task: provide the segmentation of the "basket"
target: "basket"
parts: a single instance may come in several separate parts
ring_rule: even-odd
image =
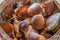
[[[1,4],[0,5],[0,16],[2,12],[3,14],[3,10],[9,5],[11,6],[15,3],[19,2],[21,0],[12,0],[14,1],[10,0],[6,0]],[[5,39],[3,40],[14,40],[8,36],[6,36],[7,35],[0,26],[0,39],[3,38]],[[60,30],[58,30],[57,33],[50,38],[46,40],[60,40]],[[5,33],[6,39],[5,37],[2,37]],[[1,37],[1,35],[3,32],[3,35]]]

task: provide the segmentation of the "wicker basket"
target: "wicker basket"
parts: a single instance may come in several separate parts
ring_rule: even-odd
[[[11,5],[12,6],[15,3],[21,0],[13,0],[13,1],[12,0],[6,0],[4,1],[5,2],[0,5],[0,15],[4,10],[6,6]],[[60,30],[57,31],[57,33],[54,35],[52,37],[46,40],[60,40]],[[0,36],[1,36],[1,32],[0,32]],[[7,36],[7,37],[10,38],[10,37]],[[5,40],[8,40],[8,39],[5,39]],[[11,38],[10,40],[12,40]],[[1,28],[0,28],[1,29]],[[1,30],[0,30],[1,31]],[[3,34],[4,34],[4,33]],[[6,33],[5,33],[6,34]]]

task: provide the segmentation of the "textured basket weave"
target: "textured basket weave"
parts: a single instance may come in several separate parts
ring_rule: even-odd
[[[20,0],[12,0],[14,1],[10,0],[7,0],[3,2],[0,6],[0,14],[4,11],[5,7],[9,5],[13,5],[15,3],[19,1]],[[46,40],[60,40],[60,30],[58,30],[58,32],[50,38]]]

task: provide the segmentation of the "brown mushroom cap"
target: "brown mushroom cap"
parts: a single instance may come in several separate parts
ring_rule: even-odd
[[[28,27],[30,24],[30,18],[27,19],[22,21],[21,21],[19,25],[19,29],[24,32],[25,31],[27,31],[29,27]]]
[[[41,15],[37,15],[33,16],[31,20],[32,24],[33,27],[39,30],[39,29],[43,29],[44,27],[45,21],[43,16]]]
[[[38,33],[38,31],[33,28],[32,25],[29,25],[28,31],[26,33],[25,31],[25,36],[28,40],[29,39],[29,35],[31,32],[35,32]]]
[[[13,12],[13,7],[7,7],[4,11],[5,14],[9,14]]]
[[[5,23],[0,24],[1,28],[11,37],[13,38],[12,33],[14,29],[13,27],[14,27],[11,23],[7,22],[3,22]]]
[[[17,10],[16,14],[20,17],[21,15],[21,18],[25,19],[30,17],[27,13],[28,5],[24,5],[24,6],[17,8]]]
[[[11,16],[13,12],[13,7],[8,7],[4,10],[4,14],[6,18],[11,18]]]
[[[46,38],[42,35],[40,35],[36,33],[32,32],[31,34],[30,32],[29,39],[30,40],[46,40]]]
[[[40,11],[41,13],[41,8],[39,3],[35,3],[33,4],[29,7],[27,13],[28,11],[28,15],[33,16],[39,13]]]
[[[54,10],[54,6],[53,1],[47,1],[47,3],[46,1],[44,5],[46,16],[50,16],[53,12]]]

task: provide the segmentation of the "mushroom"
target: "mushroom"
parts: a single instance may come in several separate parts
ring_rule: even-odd
[[[0,24],[1,28],[12,38],[14,38],[15,37],[14,32],[14,27],[11,23],[7,22],[4,22]]]
[[[11,16],[14,10],[13,11],[13,7],[8,7],[4,10],[4,14],[7,19],[11,18]]]
[[[34,32],[38,32],[36,30],[31,27],[33,26],[30,26],[31,22],[31,19],[29,17],[28,19],[21,21],[19,25],[19,30],[23,32],[24,33],[26,38],[28,39],[28,37],[29,33]]]
[[[14,29],[16,33],[16,38],[21,38],[22,34],[23,33],[19,32],[19,25],[20,21],[17,20],[17,18],[16,14],[13,14],[14,24],[13,22],[14,26]]]
[[[19,32],[19,22],[15,17],[14,19],[14,28],[16,33],[16,37],[19,38],[23,35]]]
[[[24,33],[26,38],[29,39],[29,35],[31,32],[35,32],[38,33],[38,31],[33,28],[32,25],[29,25],[28,31]]]
[[[42,9],[41,8],[39,3],[35,3],[33,4],[29,7],[27,11],[28,13],[28,15],[33,16],[41,12]]]
[[[44,28],[45,22],[44,17],[40,14],[38,15],[33,16],[31,20],[32,24],[32,25],[35,29],[39,30]]]
[[[21,18],[25,19],[30,17],[27,13],[28,5],[25,5],[16,9],[17,11],[16,12],[17,16],[21,17]]]
[[[21,21],[19,25],[19,29],[23,32],[26,32],[27,31],[29,27],[28,27],[31,23],[30,19],[31,20],[29,17],[28,19]]]
[[[44,5],[46,16],[50,16],[54,11],[54,5],[52,0],[49,0],[45,2]]]
[[[57,14],[54,14],[48,18],[47,23],[46,21],[47,31],[51,31],[55,29],[59,23],[60,18],[59,20],[60,16],[60,15],[57,15],[60,13],[55,13]]]
[[[42,35],[40,35],[34,32],[32,32],[29,34],[29,38],[27,39],[32,40],[46,40],[46,38]]]

